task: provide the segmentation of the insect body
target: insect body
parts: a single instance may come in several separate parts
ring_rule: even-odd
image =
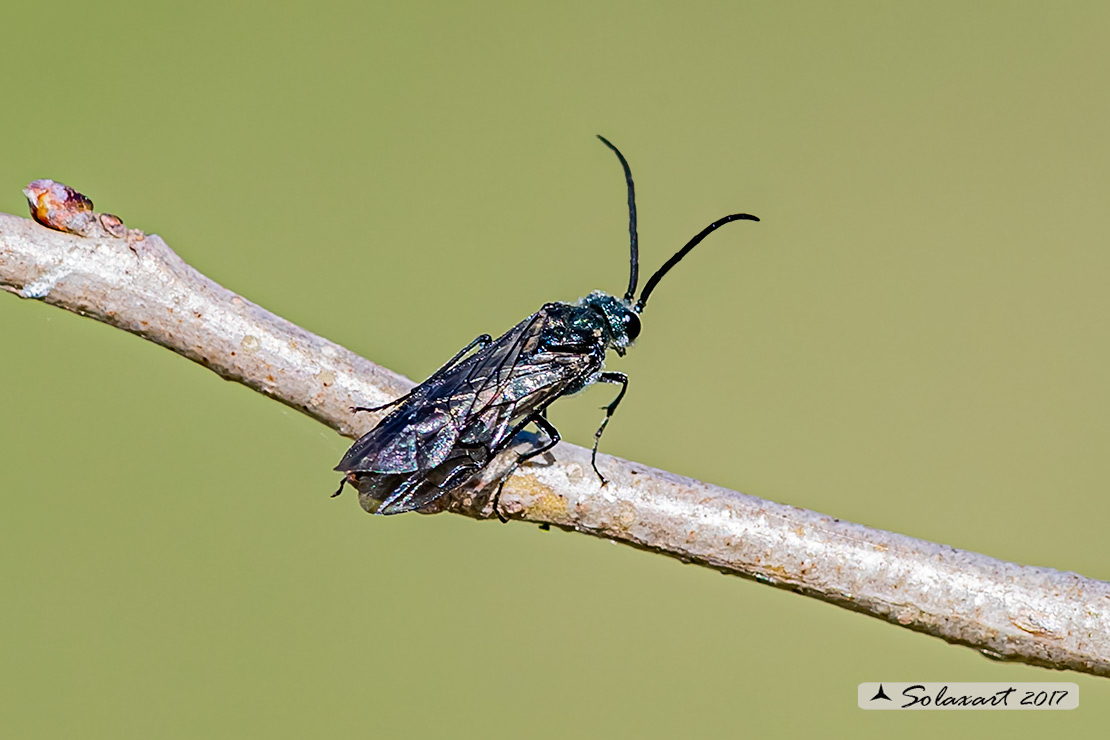
[[[599,135],[600,140],[616,154],[624,170],[628,194],[630,245],[630,281],[623,300],[598,290],[574,303],[551,302],[496,339],[482,334],[410,393],[384,406],[354,409],[371,412],[397,406],[373,429],[354,443],[335,469],[345,474],[335,495],[348,483],[379,504],[377,514],[394,514],[419,509],[474,478],[531,423],[548,439],[520,456],[501,480],[501,486],[522,463],[553,448],[560,440],[559,432],[546,418],[546,408],[556,400],[598,382],[621,385],[595,435],[592,466],[604,485],[605,481],[595,462],[602,432],[627,391],[628,378],[622,373],[603,371],[605,355],[610,349],[622,356],[641,331],[639,316],[659,280],[712,231],[733,220],[759,220],[749,214],[733,214],[715,221],[697,234],[649,279],[638,299],[634,298],[638,279],[638,245],[634,186],[628,163],[616,147]],[[494,497],[494,511],[503,518],[496,505],[501,488]]]

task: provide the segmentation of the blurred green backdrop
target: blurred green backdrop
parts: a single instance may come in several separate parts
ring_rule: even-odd
[[[132,225],[161,235],[196,268],[281,315],[419,380],[480,331],[500,332],[546,301],[623,288],[627,276],[624,190],[616,160],[592,136],[610,136],[630,159],[639,189],[644,270],[649,272],[713,217],[744,209],[764,223],[729,227],[699,249],[655,294],[638,348],[613,366],[632,375],[631,392],[605,438],[605,451],[765,497],[994,556],[1110,579],[1106,547],[1110,469],[1107,200],[1110,189],[1109,22],[1106,3],[363,3],[16,4],[4,9],[6,86],[0,123],[0,211],[27,213],[19,188],[35,177],[62,179]],[[346,441],[302,416],[135,337],[6,293],[0,296],[0,482],[0,729],[9,737],[715,736],[934,737],[943,732],[1082,735],[1110,721],[1107,681],[984,660],[973,652],[790,594],[581,536],[446,516],[366,517],[352,495],[329,501]],[[1078,681],[1082,708],[1071,713],[864,713],[855,707],[855,685],[863,680]],[[552,416],[570,442],[589,442],[608,389],[561,402]]]

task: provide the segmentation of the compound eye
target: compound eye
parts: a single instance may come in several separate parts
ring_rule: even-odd
[[[625,324],[625,332],[630,342],[636,340],[641,330],[641,323],[637,315],[634,313],[628,312]]]

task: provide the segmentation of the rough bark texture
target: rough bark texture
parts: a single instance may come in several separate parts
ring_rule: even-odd
[[[556,447],[553,464],[525,465],[506,485],[500,504],[510,516],[612,539],[788,589],[982,651],[987,657],[1110,676],[1110,584],[1074,574],[1012,563],[834,519],[821,514],[756,498],[612,457],[598,456],[611,482],[602,488],[589,465],[589,451],[563,443]],[[125,237],[82,237],[51,230],[32,221],[0,213],[0,288],[90,317],[144,337],[311,416],[350,438],[376,424],[376,415],[350,413],[350,406],[380,404],[406,391],[413,383],[285,320],[218,285],[184,263],[159,237],[129,230]],[[455,491],[443,507],[471,516],[490,517],[489,493],[500,467],[490,470],[480,484]]]

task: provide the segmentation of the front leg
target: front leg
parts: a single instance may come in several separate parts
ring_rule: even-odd
[[[605,407],[606,415],[595,434],[595,441],[592,452],[591,461],[592,466],[604,486],[608,482],[596,466],[596,457],[600,439],[610,419],[626,393],[628,386],[628,378],[624,373],[616,372],[603,372],[598,378],[598,382],[621,384],[622,388],[614,400]]]

